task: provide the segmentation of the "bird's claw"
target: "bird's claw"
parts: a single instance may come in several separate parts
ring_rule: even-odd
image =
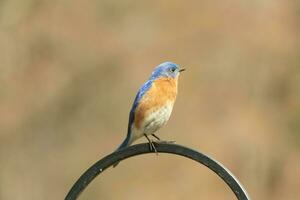
[[[155,144],[156,142],[152,140],[151,141],[150,139],[149,144],[150,151],[154,151],[156,154],[157,156],[158,154],[158,152],[155,146]]]
[[[149,142],[149,146],[150,150],[155,152],[157,156],[158,154],[158,152],[155,146],[155,145],[162,144],[173,144],[177,141],[169,141],[157,140],[153,141],[155,140],[150,140]]]
[[[160,140],[156,140],[158,141],[154,141],[154,143],[161,144],[173,144],[177,142],[175,141],[168,141]]]

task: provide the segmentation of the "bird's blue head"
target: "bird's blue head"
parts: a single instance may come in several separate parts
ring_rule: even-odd
[[[186,69],[181,69],[177,64],[170,62],[164,62],[157,66],[152,73],[151,78],[151,79],[155,79],[163,77],[172,78],[177,78],[179,76],[180,72],[184,71]]]

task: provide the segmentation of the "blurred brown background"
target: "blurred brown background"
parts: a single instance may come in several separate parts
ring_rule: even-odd
[[[63,199],[73,183],[94,162],[113,151],[125,137],[129,110],[137,90],[148,77],[155,66],[164,61],[173,61],[189,69],[180,77],[179,96],[170,121],[158,134],[164,139],[175,140],[179,143],[209,154],[229,168],[241,181],[253,199],[297,199],[300,186],[300,39],[300,2],[295,0],[279,1],[260,0],[250,1],[178,1],[90,0],[86,1],[2,0],[0,4],[0,113],[0,199],[31,200]],[[94,181],[80,197],[81,199],[234,199],[233,194],[218,177],[204,167],[199,167],[196,163],[179,157],[161,154],[141,156],[124,161],[117,168],[108,170]]]

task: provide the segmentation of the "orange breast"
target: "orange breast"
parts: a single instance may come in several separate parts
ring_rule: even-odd
[[[177,79],[171,78],[160,78],[156,80],[155,80],[152,85],[148,92],[147,92],[141,100],[139,105],[136,109],[135,114],[135,120],[134,124],[137,129],[140,129],[142,125],[143,121],[147,115],[148,112],[152,112],[169,102],[173,102],[176,100],[177,92]]]

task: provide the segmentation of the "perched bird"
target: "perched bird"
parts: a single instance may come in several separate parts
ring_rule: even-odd
[[[157,152],[152,140],[147,137],[151,135],[160,141],[160,138],[153,134],[159,129],[166,124],[169,119],[176,99],[177,93],[178,78],[181,72],[186,69],[180,69],[178,65],[174,63],[170,62],[164,62],[156,67],[152,73],[150,77],[142,86],[139,90],[136,96],[129,115],[129,120],[128,124],[127,135],[125,139],[116,151],[117,151],[126,147],[133,143],[136,140],[144,136],[146,137],[149,143],[150,149]],[[114,168],[115,167],[118,163],[114,164]]]

